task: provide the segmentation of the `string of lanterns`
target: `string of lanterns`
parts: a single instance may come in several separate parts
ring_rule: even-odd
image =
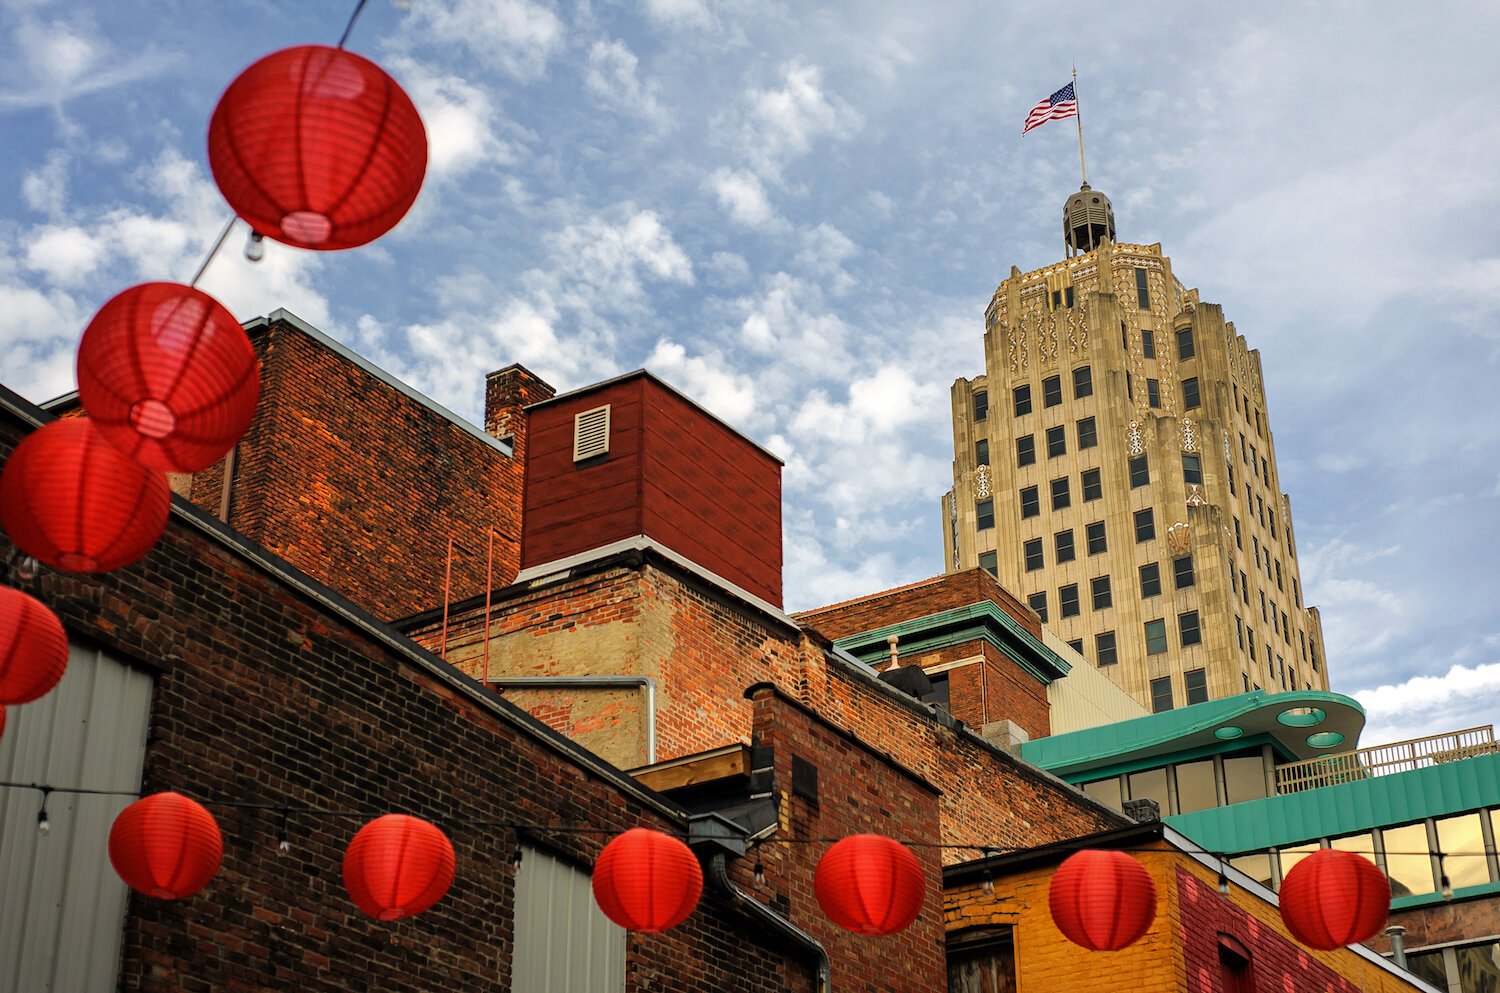
[[[901,932],[916,920],[925,898],[925,878],[912,848],[976,850],[988,856],[1028,849],[918,841],[902,842],[881,835],[859,834],[840,838],[773,838],[764,843],[830,845],[814,869],[814,895],[822,911],[836,925],[859,935],[882,936]],[[217,821],[202,804],[172,791],[139,798],[118,815],[109,835],[109,857],[118,875],[135,891],[160,899],[186,899],[208,884],[218,869],[224,845]],[[345,889],[358,909],[376,920],[392,921],[419,914],[442,900],[456,876],[453,844],[437,825],[412,815],[386,814],[364,823],[347,846],[342,866]],[[653,934],[678,926],[692,914],[703,894],[703,873],[696,857],[681,839],[659,831],[635,827],[609,840],[594,863],[592,885],[595,901],[607,918],[627,930]],[[1051,877],[1047,901],[1054,924],[1069,941],[1091,951],[1117,951],[1146,935],[1155,919],[1159,896],[1149,871],[1125,849],[1081,849],[1066,858]],[[1284,877],[1279,894],[1280,914],[1292,936],[1308,947],[1328,951],[1371,939],[1383,930],[1391,900],[1388,881],[1372,861],[1348,850],[1321,849],[1301,859]],[[366,812],[210,799],[209,804],[281,813],[279,849],[290,850],[285,821],[290,813],[366,818]],[[445,823],[543,833],[613,834],[608,828],[464,820]],[[125,791],[76,789],[0,781],[0,786],[41,790],[38,832],[47,833],[46,799],[53,793],[136,796]],[[1220,872],[1220,892],[1228,894],[1228,881]],[[993,893],[993,880],[985,873],[984,890]]]

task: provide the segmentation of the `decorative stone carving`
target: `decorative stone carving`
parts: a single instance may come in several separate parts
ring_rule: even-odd
[[[976,496],[981,499],[991,497],[991,488],[990,465],[980,465],[975,471],[975,480]]]
[[[1233,466],[1233,457],[1229,432],[1226,430],[1222,430],[1225,466]]]
[[[1128,451],[1131,456],[1138,456],[1144,453],[1144,448],[1140,425],[1138,421],[1132,419],[1127,432],[1127,441]]]
[[[1194,425],[1192,419],[1184,418],[1181,423],[1182,429],[1182,450],[1187,453],[1196,453],[1198,450],[1196,446],[1196,437]]]
[[[1205,505],[1207,501],[1202,492],[1200,484],[1188,484],[1188,490],[1185,503],[1189,507],[1195,507]]]
[[[1165,535],[1168,549],[1173,557],[1179,557],[1186,554],[1189,550],[1191,541],[1190,527],[1186,522],[1178,521],[1166,529]]]

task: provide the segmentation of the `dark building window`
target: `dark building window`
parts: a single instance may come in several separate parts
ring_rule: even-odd
[[[1043,569],[1044,563],[1043,542],[1039,539],[1031,539],[1024,542],[1024,554],[1026,571],[1033,571]]]
[[[1117,663],[1117,650],[1115,632],[1109,631],[1096,634],[1096,653],[1095,664],[1100,667]]]
[[[1055,554],[1055,560],[1059,564],[1074,560],[1076,556],[1073,531],[1070,529],[1054,534]]]
[[[1102,486],[1100,470],[1096,468],[1087,470],[1081,474],[1082,494],[1082,499],[1086,502],[1102,498]]]
[[[1139,567],[1141,594],[1143,599],[1161,595],[1161,584],[1159,564],[1152,561]]]
[[[1145,358],[1155,358],[1154,336],[1154,332],[1144,328],[1141,333],[1142,347],[1142,353]]]
[[[1147,381],[1147,391],[1148,405],[1152,408],[1161,408],[1161,403],[1159,381],[1148,377]]]
[[[1185,647],[1200,644],[1202,640],[1199,622],[1199,616],[1197,611],[1188,611],[1179,615],[1180,643]]]
[[[1052,407],[1062,403],[1062,390],[1060,376],[1052,376],[1043,380],[1043,393],[1044,407]]]
[[[1066,448],[1065,431],[1063,426],[1054,426],[1046,429],[1046,435],[1047,453],[1049,458],[1059,457],[1066,454]]]
[[[1071,501],[1070,494],[1070,486],[1068,477],[1062,477],[1051,481],[1051,506],[1053,510],[1059,510],[1070,506]]]
[[[1064,288],[1064,296],[1065,306],[1071,309],[1074,305],[1075,298],[1073,286],[1070,285]]]
[[[1067,642],[1069,648],[1081,656],[1083,651],[1083,643],[1082,639],[1075,639]]]
[[[1091,580],[1092,605],[1094,610],[1101,610],[1112,606],[1112,594],[1110,577],[1106,575]]]
[[[1135,538],[1138,543],[1154,539],[1156,535],[1154,520],[1154,508],[1145,508],[1134,513]]]
[[[1105,522],[1097,521],[1088,524],[1086,529],[1088,554],[1092,555],[1101,554],[1107,550]]]
[[[1061,619],[1076,616],[1080,613],[1078,593],[1078,588],[1076,584],[1070,584],[1059,588],[1059,611]]]
[[[1061,290],[1053,290],[1051,294],[1051,301],[1052,309],[1055,310],[1059,308],[1062,304],[1062,294]]]
[[[1153,713],[1159,713],[1173,709],[1173,699],[1170,676],[1151,680],[1150,686],[1151,692]]]
[[[1234,516],[1233,521],[1236,546],[1243,551],[1242,529],[1240,519]]]
[[[1176,333],[1178,360],[1186,360],[1195,356],[1195,346],[1192,328],[1179,329]]]
[[[988,439],[978,439],[975,444],[975,453],[976,465],[990,465],[989,444]]]
[[[978,530],[993,528],[995,523],[993,499],[988,498],[976,502],[976,525]]]
[[[1129,459],[1129,474],[1131,487],[1136,488],[1149,485],[1150,481],[1148,458],[1145,454]]]
[[[1127,393],[1128,398],[1132,400],[1134,399],[1133,379],[1131,374],[1128,370],[1125,374],[1126,379]]]
[[[1182,589],[1194,586],[1195,582],[1194,566],[1191,554],[1173,559],[1175,588]]]
[[[1196,377],[1183,380],[1181,385],[1184,409],[1193,409],[1201,406],[1198,379]]]
[[[1018,468],[1034,464],[1036,460],[1036,450],[1034,437],[1029,434],[1016,438]]]
[[[1182,453],[1182,462],[1184,477],[1184,482],[1188,484],[1201,484],[1203,480],[1201,464],[1201,458],[1198,454]]]
[[[1047,622],[1048,618],[1047,613],[1047,595],[1045,591],[1030,594],[1028,598],[1028,604],[1038,615],[1043,623]]]
[[[1039,515],[1039,501],[1038,488],[1033,486],[1023,488],[1020,492],[1020,505],[1022,520]]]
[[[1144,627],[1147,655],[1164,654],[1167,650],[1167,640],[1164,619],[1156,619],[1145,622]]]
[[[979,554],[979,566],[986,571],[997,578],[998,562],[997,552],[992,551]]]
[[[1186,696],[1186,701],[1189,705],[1208,701],[1208,694],[1206,686],[1206,676],[1205,669],[1186,670],[1184,677]]]
[[[1013,390],[1014,415],[1019,416],[1030,413],[1032,409],[1031,390],[1029,385],[1020,385]]]
[[[976,392],[972,395],[973,411],[973,416],[976,421],[980,421],[985,420],[987,416],[988,402],[987,391]]]
[[[1083,366],[1073,370],[1073,383],[1075,399],[1080,399],[1092,395],[1093,389],[1091,375],[1091,367]]]
[[[1150,308],[1150,300],[1147,276],[1147,271],[1143,268],[1136,268],[1135,271],[1138,300],[1138,308],[1144,310]]]
[[[1083,450],[1097,446],[1097,432],[1095,418],[1091,416],[1076,421],[1078,449]]]

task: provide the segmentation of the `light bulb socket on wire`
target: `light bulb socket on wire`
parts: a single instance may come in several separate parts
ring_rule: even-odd
[[[37,816],[37,833],[42,836],[47,836],[50,832],[51,827],[47,807],[47,800],[51,792],[51,788],[43,788],[39,810]]]

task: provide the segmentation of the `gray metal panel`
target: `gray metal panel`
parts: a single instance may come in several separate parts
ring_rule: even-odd
[[[608,920],[593,901],[590,876],[539,850],[525,846],[516,889],[511,993],[623,993],[625,986],[626,931]]]
[[[116,989],[127,890],[109,865],[107,846],[109,827],[130,798],[54,793],[46,800],[51,832],[43,838],[35,829],[41,795],[37,790],[0,787],[0,993],[107,993]],[[151,677],[94,650],[73,647],[63,681],[49,694],[30,704],[9,708],[7,725],[0,739],[0,781],[137,792],[140,786],[152,689]]]

